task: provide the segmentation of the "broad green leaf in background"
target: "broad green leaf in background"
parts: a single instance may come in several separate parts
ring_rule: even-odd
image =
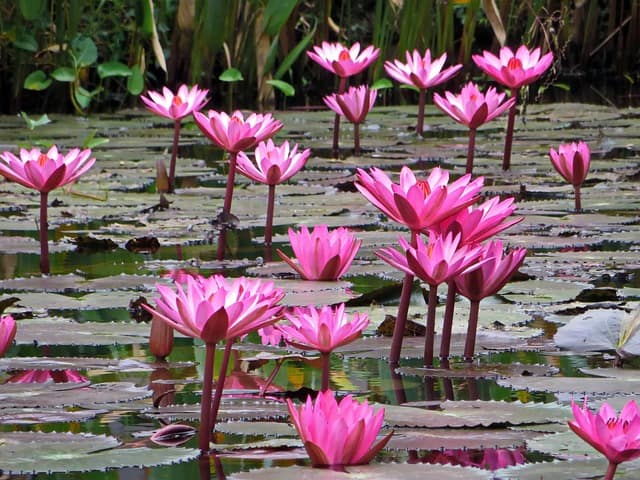
[[[127,83],[127,89],[130,94],[134,95],[138,95],[143,92],[144,86],[144,80],[142,72],[138,65],[131,66],[131,74],[128,78]]]
[[[241,72],[238,69],[231,67],[222,72],[219,77],[219,80],[226,82],[236,82],[241,81],[244,79]]]
[[[47,3],[46,0],[19,0],[18,5],[20,12],[26,21],[34,21],[38,19],[44,11],[44,9]]]
[[[39,91],[44,90],[50,86],[53,81],[49,78],[48,78],[45,72],[41,70],[37,70],[30,73],[25,79],[23,86],[25,89],[30,90]]]
[[[75,71],[71,68],[67,67],[58,67],[51,73],[51,77],[58,81],[65,82],[74,82],[76,79]]]
[[[285,24],[300,1],[301,0],[269,0],[264,9],[264,30],[269,36],[274,37],[278,35]]]
[[[91,38],[83,36],[78,36],[73,40],[71,45],[75,55],[76,61],[78,67],[86,67],[92,65],[97,61],[98,55],[97,46]]]
[[[38,49],[38,44],[36,38],[30,33],[23,28],[19,28],[15,33],[15,38],[12,43],[19,49],[31,52],[36,52]]]
[[[284,81],[280,80],[267,80],[266,83],[271,85],[277,89],[281,92],[286,96],[295,96],[295,88],[290,84]]]
[[[369,87],[372,89],[380,90],[384,89],[388,89],[393,87],[393,84],[390,79],[386,78],[381,78],[377,80]]]
[[[117,61],[112,61],[99,64],[97,67],[98,74],[102,79],[110,77],[117,76],[128,77],[132,75],[132,71],[128,66],[121,62]]]

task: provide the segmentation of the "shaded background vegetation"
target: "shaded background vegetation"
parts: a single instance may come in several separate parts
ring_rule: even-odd
[[[497,51],[500,45],[488,17],[497,13],[504,27],[507,45],[538,45],[557,54],[556,65],[542,83],[544,91],[566,90],[576,85],[607,83],[630,96],[639,78],[640,0],[521,1],[499,0],[131,0],[0,0],[0,111],[4,113],[24,112],[86,112],[112,110],[138,104],[137,96],[146,89],[197,83],[212,90],[210,107],[225,109],[235,107],[263,109],[321,105],[321,96],[334,89],[333,78],[308,59],[304,51],[323,40],[378,45],[382,51],[378,61],[360,81],[374,81],[384,77],[383,61],[404,55],[404,50],[429,48],[436,54],[447,52],[450,63],[463,62],[466,69],[455,79],[459,83],[479,74],[471,65],[470,54],[486,49]],[[386,103],[410,101],[415,93],[395,87],[384,94]],[[285,84],[272,85],[275,79],[293,87],[293,93]]]

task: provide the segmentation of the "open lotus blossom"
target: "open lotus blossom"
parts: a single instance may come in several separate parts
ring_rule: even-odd
[[[327,467],[368,464],[387,443],[392,436],[391,432],[376,442],[384,418],[384,409],[380,408],[376,413],[366,400],[362,404],[348,395],[338,402],[333,391],[319,392],[314,402],[309,396],[304,404],[297,407],[287,398],[287,404],[293,423],[304,444],[306,450],[314,467]]]
[[[546,72],[553,62],[553,54],[549,52],[541,56],[541,51],[539,47],[529,50],[526,45],[521,45],[515,52],[506,46],[500,48],[499,57],[485,50],[482,55],[473,55],[472,58],[476,65],[495,80],[505,86],[511,89],[512,97],[518,99],[518,89],[535,81]],[[510,107],[507,128],[503,164],[503,170],[508,170],[510,166],[511,149],[515,124],[516,106],[515,103]]]
[[[0,357],[4,356],[6,352],[12,345],[17,329],[17,325],[14,319],[11,315],[4,315],[0,317]]]
[[[350,318],[345,312],[345,305],[341,304],[335,307],[325,306],[318,309],[312,306],[308,307],[297,307],[290,311],[285,313],[285,317],[290,323],[280,324],[276,326],[282,333],[284,339],[291,346],[305,350],[318,350],[321,354],[323,362],[322,391],[327,390],[329,381],[329,355],[333,350],[358,338],[369,323],[369,315],[356,313]]]
[[[424,180],[418,180],[412,170],[405,166],[400,171],[399,184],[393,183],[385,172],[375,167],[370,168],[369,173],[362,169],[357,169],[355,185],[363,196],[393,220],[406,226],[413,231],[418,232],[428,229],[477,201],[484,182],[483,176],[471,181],[471,175],[465,175],[449,184],[449,173],[445,170],[438,167],[432,169],[428,177]]]
[[[281,250],[277,249],[278,255],[306,280],[332,281],[340,279],[349,268],[362,242],[356,239],[353,233],[349,229],[342,227],[329,231],[327,225],[316,225],[310,233],[307,227],[303,225],[299,232],[289,229],[288,234],[292,249],[297,262],[285,255]]]
[[[484,298],[496,294],[508,281],[515,272],[523,263],[526,253],[526,248],[515,249],[505,255],[502,241],[496,240],[484,246],[477,259],[481,263],[478,268],[466,271],[454,277],[457,292],[469,299],[471,303],[464,355],[465,361],[472,361],[475,349],[475,340],[477,329],[480,301]]]
[[[590,164],[590,150],[588,145],[584,141],[558,145],[558,151],[550,147],[550,156],[552,164],[561,176],[574,187],[575,197],[575,208],[576,212],[581,212],[581,186],[586,178]]]
[[[501,232],[522,221],[525,217],[518,217],[507,219],[516,209],[513,196],[502,200],[498,195],[478,204],[467,207],[454,216],[447,218],[430,229],[435,232],[441,234],[448,232],[461,235],[461,244],[468,244],[479,243]]]
[[[574,419],[568,422],[570,428],[582,439],[605,456],[609,463],[604,480],[613,480],[618,464],[640,458],[640,417],[637,405],[634,399],[628,401],[618,417],[615,410],[604,401],[596,415],[589,410],[585,399],[582,409],[572,400],[572,407]]]
[[[356,42],[352,46],[348,48],[339,43],[332,43],[324,41],[320,46],[314,46],[312,51],[307,51],[307,55],[318,64],[327,70],[340,77],[346,78],[360,73],[378,58],[380,50],[372,45],[365,48],[361,49],[360,43]]]
[[[456,95],[449,91],[445,91],[445,97],[441,97],[438,93],[434,93],[433,99],[436,106],[460,123],[470,128],[469,134],[466,173],[472,173],[475,145],[476,130],[480,126],[490,121],[510,108],[517,101],[513,97],[504,102],[505,94],[499,93],[491,86],[484,95],[476,84],[470,82],[462,88],[460,93]]]
[[[281,129],[283,125],[280,121],[274,119],[271,114],[260,114],[252,113],[248,115],[246,120],[240,111],[236,111],[230,116],[225,112],[220,112],[210,109],[206,115],[200,112],[194,112],[193,115],[196,123],[202,132],[215,144],[229,153],[229,169],[222,212],[220,217],[225,223],[230,217],[238,152],[254,148],[258,143],[271,137]],[[217,249],[217,259],[221,261],[224,257],[226,234],[224,227],[220,233]]]
[[[368,113],[374,106],[378,90],[372,89],[365,85],[355,87],[350,87],[347,92],[328,95],[323,98],[325,104],[337,114],[344,117],[354,125],[354,155],[360,155],[360,143],[359,128],[360,124],[364,122]]]
[[[147,92],[147,96],[141,95],[140,97],[147,109],[156,114],[174,121],[174,134],[170,167],[168,191],[172,192],[174,188],[176,162],[178,147],[181,124],[181,120],[185,117],[203,108],[208,101],[207,97],[208,89],[201,89],[196,85],[190,88],[186,84],[182,84],[175,94],[167,87],[163,87],[162,92],[152,91]]]
[[[214,275],[210,277],[187,277],[185,286],[175,283],[175,289],[164,285],[155,285],[160,296],[154,309],[147,305],[142,306],[154,316],[185,335],[202,339],[206,345],[206,354],[203,391],[201,406],[200,448],[203,452],[208,451],[210,436],[215,426],[232,344],[238,338],[252,331],[271,325],[280,318],[281,307],[276,304],[285,296],[282,290],[275,288],[272,282],[264,282],[258,279],[250,279],[242,277],[229,280],[221,275]],[[211,399],[214,355],[216,342],[226,339],[225,350],[214,399]]]
[[[45,153],[36,147],[30,150],[21,149],[19,158],[7,151],[0,154],[0,174],[10,180],[40,192],[40,208],[39,237],[41,250],[40,267],[42,273],[47,275],[50,271],[48,241],[48,224],[47,211],[48,193],[54,189],[74,182],[95,163],[95,158],[91,158],[91,150],[74,148],[65,155],[59,152],[58,148],[54,145]]]
[[[385,70],[392,78],[401,83],[412,86],[418,89],[420,93],[419,102],[419,108],[416,132],[421,136],[423,132],[424,110],[426,98],[426,89],[443,83],[452,77],[462,68],[461,63],[442,70],[447,57],[446,53],[435,59],[431,60],[431,51],[427,48],[422,56],[416,48],[412,52],[406,51],[405,54],[407,62],[403,64],[400,60],[386,61],[384,65]]]
[[[265,258],[267,262],[271,260],[272,230],[275,199],[275,186],[287,180],[303,168],[311,153],[310,148],[299,152],[297,143],[290,149],[289,141],[285,141],[281,146],[276,146],[272,140],[268,138],[267,142],[260,142],[255,150],[253,162],[243,151],[238,154],[237,163],[238,171],[252,180],[266,184],[270,187],[268,191],[267,214],[265,232]]]
[[[324,68],[329,71],[340,77],[339,87],[337,93],[341,94],[345,92],[347,85],[347,78],[361,72],[378,58],[380,50],[372,45],[362,50],[360,44],[357,42],[348,48],[339,43],[334,43],[324,42],[319,46],[314,46],[312,51],[307,51],[308,56]],[[339,146],[340,114],[336,113],[334,118],[333,139],[333,154],[337,158],[339,154]]]
[[[75,370],[64,369],[58,370],[34,370],[26,370],[13,375],[5,381],[8,383],[80,383],[84,383],[90,380]]]
[[[416,276],[430,285],[429,291],[424,358],[424,366],[433,366],[435,321],[437,298],[437,286],[448,281],[468,269],[477,268],[480,263],[476,261],[481,250],[480,245],[461,245],[459,234],[455,235],[451,233],[444,235],[439,235],[431,233],[428,244],[424,243],[420,236],[414,237],[415,248],[400,236],[399,240],[402,251],[398,251],[393,248],[382,248],[374,253],[384,261],[408,274]]]

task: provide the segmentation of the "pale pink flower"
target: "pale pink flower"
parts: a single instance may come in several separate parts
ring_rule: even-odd
[[[329,353],[340,346],[347,344],[358,338],[369,323],[369,318],[367,314],[355,313],[351,319],[345,312],[345,305],[343,303],[335,307],[325,306],[318,309],[312,306],[306,307],[296,307],[291,311],[285,312],[285,317],[290,324],[279,324],[275,327],[281,332],[286,342],[294,347],[305,350],[317,350],[321,353]]]
[[[73,182],[88,170],[95,162],[95,158],[90,158],[91,153],[90,149],[81,150],[77,148],[72,149],[65,155],[61,154],[55,144],[45,154],[36,147],[30,150],[21,149],[19,158],[7,151],[0,154],[0,173],[8,179],[29,188],[37,190],[42,193],[47,193],[56,188]]]
[[[407,63],[403,63],[397,59],[385,62],[384,67],[386,71],[392,78],[401,83],[408,85],[412,85],[419,89],[426,89],[440,84],[453,77],[462,67],[461,63],[442,70],[447,57],[446,53],[435,59],[431,59],[431,50],[427,48],[422,56],[416,48],[412,52],[406,51],[405,55]]]
[[[311,149],[306,149],[298,153],[298,145],[294,144],[290,149],[289,141],[285,141],[282,145],[276,146],[270,138],[265,142],[260,142],[255,150],[253,162],[244,152],[239,152],[237,160],[237,167],[238,171],[252,180],[270,185],[274,185],[284,182],[290,178],[303,168],[311,153]]]
[[[361,72],[378,58],[380,50],[373,46],[369,46],[362,50],[358,42],[354,43],[350,48],[348,48],[339,43],[330,43],[325,41],[319,46],[314,46],[312,51],[307,51],[307,55],[313,60],[327,70],[343,78],[349,77],[357,74]]]
[[[336,280],[342,277],[350,266],[362,242],[355,237],[347,228],[340,227],[329,232],[327,225],[317,225],[310,233],[307,227],[303,225],[299,233],[290,228],[288,232],[290,241],[297,263],[278,249],[276,253],[287,263],[305,280]]]
[[[503,85],[511,89],[516,89],[533,82],[546,72],[553,62],[553,55],[550,51],[541,57],[541,51],[539,47],[529,50],[526,45],[521,45],[514,53],[509,47],[505,46],[500,49],[499,57],[488,51],[484,51],[482,55],[473,55],[472,58],[476,65],[494,79]]]
[[[270,113],[264,114],[252,113],[245,119],[241,111],[236,111],[230,116],[225,112],[220,112],[213,110],[209,110],[207,115],[200,112],[193,112],[195,122],[203,133],[218,146],[228,152],[235,153],[255,147],[259,142],[271,137],[281,129],[283,125],[279,120],[275,120]]]
[[[184,335],[201,339],[208,344],[214,344],[223,339],[230,340],[271,324],[278,320],[282,308],[276,304],[284,297],[284,293],[270,282],[241,277],[229,280],[221,275],[214,275],[210,277],[187,278],[186,286],[175,283],[176,290],[164,285],[155,285],[160,294],[155,310],[147,305],[142,305],[146,310]]]
[[[288,398],[287,403],[292,421],[302,440],[314,467],[357,465],[369,463],[391,438],[392,432],[375,442],[382,425],[384,414],[383,407],[374,414],[374,409],[366,400],[361,404],[349,395],[337,402],[332,391],[319,392],[314,402],[309,396],[305,403],[297,408]]]
[[[472,181],[469,174],[463,176],[449,184],[449,172],[438,167],[434,168],[425,180],[417,180],[410,168],[405,166],[401,169],[399,184],[395,184],[382,170],[372,167],[369,173],[361,169],[357,169],[357,180],[355,184],[361,194],[390,218],[395,221],[405,225],[414,232],[419,232],[439,223],[475,202],[479,199],[479,193],[483,185],[484,177],[479,177]]]
[[[206,97],[208,93],[208,89],[201,89],[196,85],[190,88],[186,84],[182,84],[175,94],[167,87],[162,87],[162,93],[155,91],[148,91],[146,96],[141,94],[140,98],[144,103],[147,109],[154,113],[163,117],[175,120],[179,120],[198,110],[202,109],[208,101]]]
[[[375,103],[377,92],[375,89],[370,89],[365,84],[357,87],[350,87],[346,92],[329,95],[323,98],[325,104],[337,114],[343,116],[352,123],[356,124],[360,124],[364,122],[367,115]]]
[[[515,96],[503,102],[506,95],[505,93],[498,93],[494,87],[490,87],[484,95],[476,84],[470,82],[463,87],[460,93],[456,95],[449,91],[445,91],[445,97],[440,96],[438,93],[434,93],[433,98],[435,105],[458,122],[469,127],[471,129],[476,129],[483,124],[492,120],[510,108],[516,101]]]

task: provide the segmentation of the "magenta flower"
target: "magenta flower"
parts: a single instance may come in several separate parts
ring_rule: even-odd
[[[147,92],[148,97],[141,95],[140,97],[147,109],[156,114],[174,121],[174,134],[170,167],[168,192],[173,192],[175,180],[175,171],[178,146],[181,124],[181,120],[185,117],[202,108],[209,101],[206,97],[208,93],[208,89],[201,89],[196,85],[191,88],[184,84],[178,88],[176,95],[168,87],[163,87],[162,92],[151,91]]]
[[[15,321],[11,315],[4,315],[0,317],[0,357],[3,357],[7,350],[11,347],[16,334],[17,329],[17,325]]]
[[[572,401],[572,407],[574,419],[568,422],[570,428],[582,439],[605,456],[610,463],[604,480],[613,480],[618,464],[633,460],[640,457],[640,417],[635,400],[629,400],[618,417],[613,408],[604,401],[596,415],[590,412],[585,399],[583,407],[579,407]]]
[[[33,370],[26,370],[13,375],[8,380],[7,378],[6,383],[46,383],[50,382],[55,383],[84,383],[90,380],[75,370],[64,369],[60,370]]]
[[[276,304],[285,296],[281,290],[274,288],[274,283],[240,277],[230,280],[220,275],[214,275],[210,277],[188,277],[184,288],[176,282],[176,291],[169,287],[161,285],[155,285],[161,297],[156,301],[155,310],[147,305],[142,306],[154,316],[185,335],[202,339],[206,345],[206,354],[203,391],[201,406],[201,420],[199,445],[202,452],[208,451],[210,436],[215,426],[232,345],[234,341],[250,332],[270,325],[279,319],[281,308]],[[216,343],[223,339],[227,340],[213,402],[211,397],[213,372],[213,365]]]
[[[476,129],[483,124],[492,120],[515,104],[515,98],[513,97],[504,102],[505,94],[496,92],[495,88],[490,87],[484,95],[475,83],[470,82],[462,88],[460,94],[456,95],[446,90],[445,98],[434,92],[433,100],[438,107],[458,122],[470,128],[466,169],[466,173],[472,173],[475,144]]]
[[[182,84],[175,94],[167,87],[163,87],[162,93],[155,91],[148,91],[147,96],[141,95],[140,97],[147,109],[156,114],[169,119],[176,120],[180,120],[196,111],[202,109],[208,100],[206,97],[209,91],[206,89],[201,89],[196,85],[190,88],[186,84]]]
[[[356,238],[347,228],[341,227],[329,232],[327,225],[317,225],[310,233],[307,227],[303,225],[299,233],[290,228],[288,232],[290,243],[297,262],[285,255],[281,250],[277,250],[278,255],[306,280],[332,281],[340,279],[346,272],[350,266],[362,242]]]
[[[346,78],[358,74],[366,68],[378,58],[380,50],[373,46],[369,46],[362,50],[358,42],[354,43],[350,48],[348,48],[339,43],[322,42],[321,46],[314,46],[312,51],[307,51],[307,55],[313,60],[327,70],[340,77]]]
[[[296,408],[288,398],[287,403],[293,423],[301,438],[314,467],[325,467],[368,464],[386,444],[392,436],[392,432],[375,442],[382,425],[384,414],[383,407],[374,414],[374,409],[366,400],[361,404],[349,395],[337,402],[332,391],[328,390],[318,394],[314,403],[309,395],[304,405]]]
[[[223,208],[220,218],[226,222],[230,216],[238,152],[254,148],[259,142],[271,137],[281,129],[283,125],[280,121],[273,119],[271,114],[260,114],[252,113],[245,119],[241,111],[235,111],[230,117],[227,113],[209,110],[207,116],[200,112],[193,112],[195,121],[202,132],[215,144],[230,154],[228,175]],[[226,233],[222,227],[219,238],[217,249],[217,259],[222,260],[224,256]]]
[[[443,70],[442,70],[448,54],[445,53],[438,58],[432,61],[430,49],[426,49],[424,55],[421,56],[418,50],[414,49],[412,53],[408,51],[405,52],[407,63],[403,63],[398,60],[386,61],[384,65],[385,70],[392,78],[401,83],[415,87],[420,90],[418,120],[416,131],[421,136],[423,132],[424,110],[426,96],[426,89],[440,84],[446,81],[456,74],[462,68],[461,64],[455,65]]]
[[[271,261],[272,230],[275,198],[275,185],[286,181],[299,171],[304,166],[311,153],[310,148],[299,152],[297,143],[291,149],[288,140],[278,147],[269,139],[265,142],[259,142],[254,154],[255,163],[243,152],[239,152],[237,162],[237,169],[244,175],[255,181],[269,185],[265,234],[265,261]]]
[[[48,193],[54,189],[73,182],[88,170],[95,162],[95,158],[90,158],[91,153],[90,149],[81,150],[76,148],[71,150],[65,155],[61,154],[55,144],[45,154],[36,148],[30,150],[20,149],[20,159],[7,150],[0,155],[0,174],[10,180],[40,192],[40,208],[39,237],[41,250],[40,263],[41,273],[46,274],[50,272],[48,241],[48,226],[47,209]]]
[[[525,217],[518,217],[508,220],[507,219],[516,209],[513,196],[501,201],[498,195],[475,206],[470,206],[462,210],[457,215],[447,218],[430,229],[435,232],[441,234],[448,232],[461,235],[461,244],[479,243],[501,232],[522,221]]]
[[[405,225],[414,232],[419,232],[428,229],[477,201],[484,181],[483,176],[471,181],[471,176],[467,174],[449,184],[449,172],[438,167],[433,169],[426,180],[417,180],[410,168],[405,166],[401,169],[399,184],[395,184],[382,170],[372,167],[369,173],[361,169],[357,170],[357,180],[355,184],[361,194],[390,218],[395,221]]]
[[[515,272],[523,263],[526,253],[526,248],[513,249],[509,254],[504,255],[502,241],[496,240],[484,246],[477,259],[479,267],[475,269],[465,271],[454,278],[456,290],[471,301],[470,312],[464,354],[465,361],[472,361],[474,354],[480,302],[483,298],[496,294],[508,281]]]
[[[590,164],[590,148],[585,142],[581,141],[577,143],[563,144],[559,145],[558,152],[550,147],[550,156],[552,164],[558,173],[568,182],[573,185],[575,194],[575,208],[576,212],[581,212],[581,186],[586,178]]]
[[[367,115],[374,105],[376,98],[377,90],[373,89],[369,89],[365,84],[358,87],[350,87],[348,91],[344,93],[338,93],[323,97],[325,104],[337,114],[346,118],[354,125],[354,153],[356,156],[360,154],[360,148],[359,125],[364,122]]]
[[[508,47],[502,47],[498,57],[485,50],[482,55],[473,55],[472,59],[484,72],[503,85],[511,89],[512,97],[517,99],[518,89],[533,82],[546,72],[553,62],[553,54],[549,52],[541,57],[541,48],[535,48],[531,51],[523,44],[514,52]],[[514,127],[515,127],[516,104],[514,103],[509,110],[503,165],[503,170],[508,170],[510,166],[510,161]]]

